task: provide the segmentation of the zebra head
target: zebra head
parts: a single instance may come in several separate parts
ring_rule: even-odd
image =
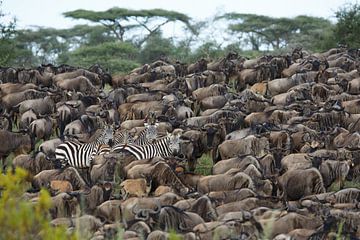
[[[170,134],[172,133],[168,134],[169,140],[169,148],[171,149],[172,153],[178,153],[180,150],[180,138],[181,134]]]
[[[105,126],[101,135],[100,136],[101,142],[105,144],[107,144],[111,146],[113,141],[114,130],[113,126],[109,125]]]
[[[158,135],[157,128],[159,124],[159,123],[152,124],[144,123],[145,129],[146,129],[146,133],[145,137],[149,140],[152,141],[156,139]]]

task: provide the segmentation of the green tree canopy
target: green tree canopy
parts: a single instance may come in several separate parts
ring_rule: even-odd
[[[139,61],[143,64],[152,62],[168,56],[172,56],[175,51],[175,47],[172,43],[171,40],[163,38],[161,34],[161,32],[156,32],[158,33],[154,34],[150,37],[149,37],[144,46],[141,50],[139,56]]]
[[[259,50],[261,46],[267,46],[273,49],[278,49],[287,46],[292,39],[304,35],[312,35],[316,33],[316,30],[322,30],[332,26],[331,22],[323,18],[313,17],[300,15],[294,18],[276,18],[267,16],[252,14],[228,13],[218,17],[218,19],[226,19],[230,21],[228,28],[232,33],[239,33],[244,42],[249,43],[253,50]]]
[[[14,18],[8,22],[5,21],[6,14],[3,13],[2,8],[2,1],[0,1],[0,66],[6,65],[10,63],[11,61],[15,56],[14,52],[15,46],[13,39],[15,37],[16,33],[15,26],[16,28],[16,19]]]
[[[87,68],[96,63],[100,64],[103,67],[107,68],[111,73],[120,72],[128,72],[133,69],[139,66],[140,64],[136,62],[138,55],[138,50],[132,43],[115,41],[117,42],[106,42],[92,46],[82,46],[59,57],[59,63],[64,63],[76,66]]]
[[[140,39],[138,45],[140,45],[146,41],[149,37],[157,32],[164,25],[170,22],[179,21],[185,24],[187,28],[194,32],[195,32],[190,22],[191,18],[184,14],[174,11],[169,11],[161,9],[139,10],[134,10],[114,7],[105,11],[95,11],[79,9],[74,11],[65,12],[64,16],[76,19],[83,19],[102,24],[108,28],[120,41],[125,41],[124,36],[127,31],[134,29],[144,29],[149,33],[142,39]]]
[[[345,44],[353,48],[360,48],[360,5],[356,3],[357,4],[348,4],[336,11],[335,15],[337,19],[337,23],[335,27],[335,37],[338,43]]]

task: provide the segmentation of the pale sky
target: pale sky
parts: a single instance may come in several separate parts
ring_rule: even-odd
[[[36,26],[60,28],[68,28],[74,25],[86,23],[78,20],[73,20],[62,16],[63,12],[81,9],[100,11],[106,10],[112,7],[118,7],[134,9],[146,9],[161,8],[167,10],[174,10],[186,14],[195,20],[205,20],[219,12],[223,13],[227,12],[250,13],[275,17],[294,17],[298,15],[305,15],[321,17],[334,20],[334,12],[341,6],[346,3],[355,3],[356,0],[279,0],[187,0],[87,0],[3,0],[3,12],[19,19],[17,24],[19,28],[26,28],[32,26]]]

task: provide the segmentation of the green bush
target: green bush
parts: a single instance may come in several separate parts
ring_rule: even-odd
[[[30,176],[28,174],[24,169],[16,168],[15,172],[8,171],[6,175],[0,175],[0,238],[8,240],[13,239],[19,240],[26,239],[50,239],[54,240],[67,239],[77,239],[76,235],[67,234],[65,228],[53,227],[50,224],[49,208],[51,207],[51,199],[49,193],[43,189],[40,192],[38,201],[36,203],[32,203],[23,199],[22,196],[26,190],[30,185],[28,181]]]

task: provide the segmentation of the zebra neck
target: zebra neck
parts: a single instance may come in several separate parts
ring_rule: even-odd
[[[97,139],[96,139],[93,143],[97,145],[103,144],[107,144],[103,138],[101,137]]]
[[[172,155],[172,150],[170,146],[170,138],[168,137],[164,137],[166,138],[159,139],[159,140],[156,145],[157,145],[158,149],[159,147],[159,152],[161,152],[163,156],[168,156]]]

